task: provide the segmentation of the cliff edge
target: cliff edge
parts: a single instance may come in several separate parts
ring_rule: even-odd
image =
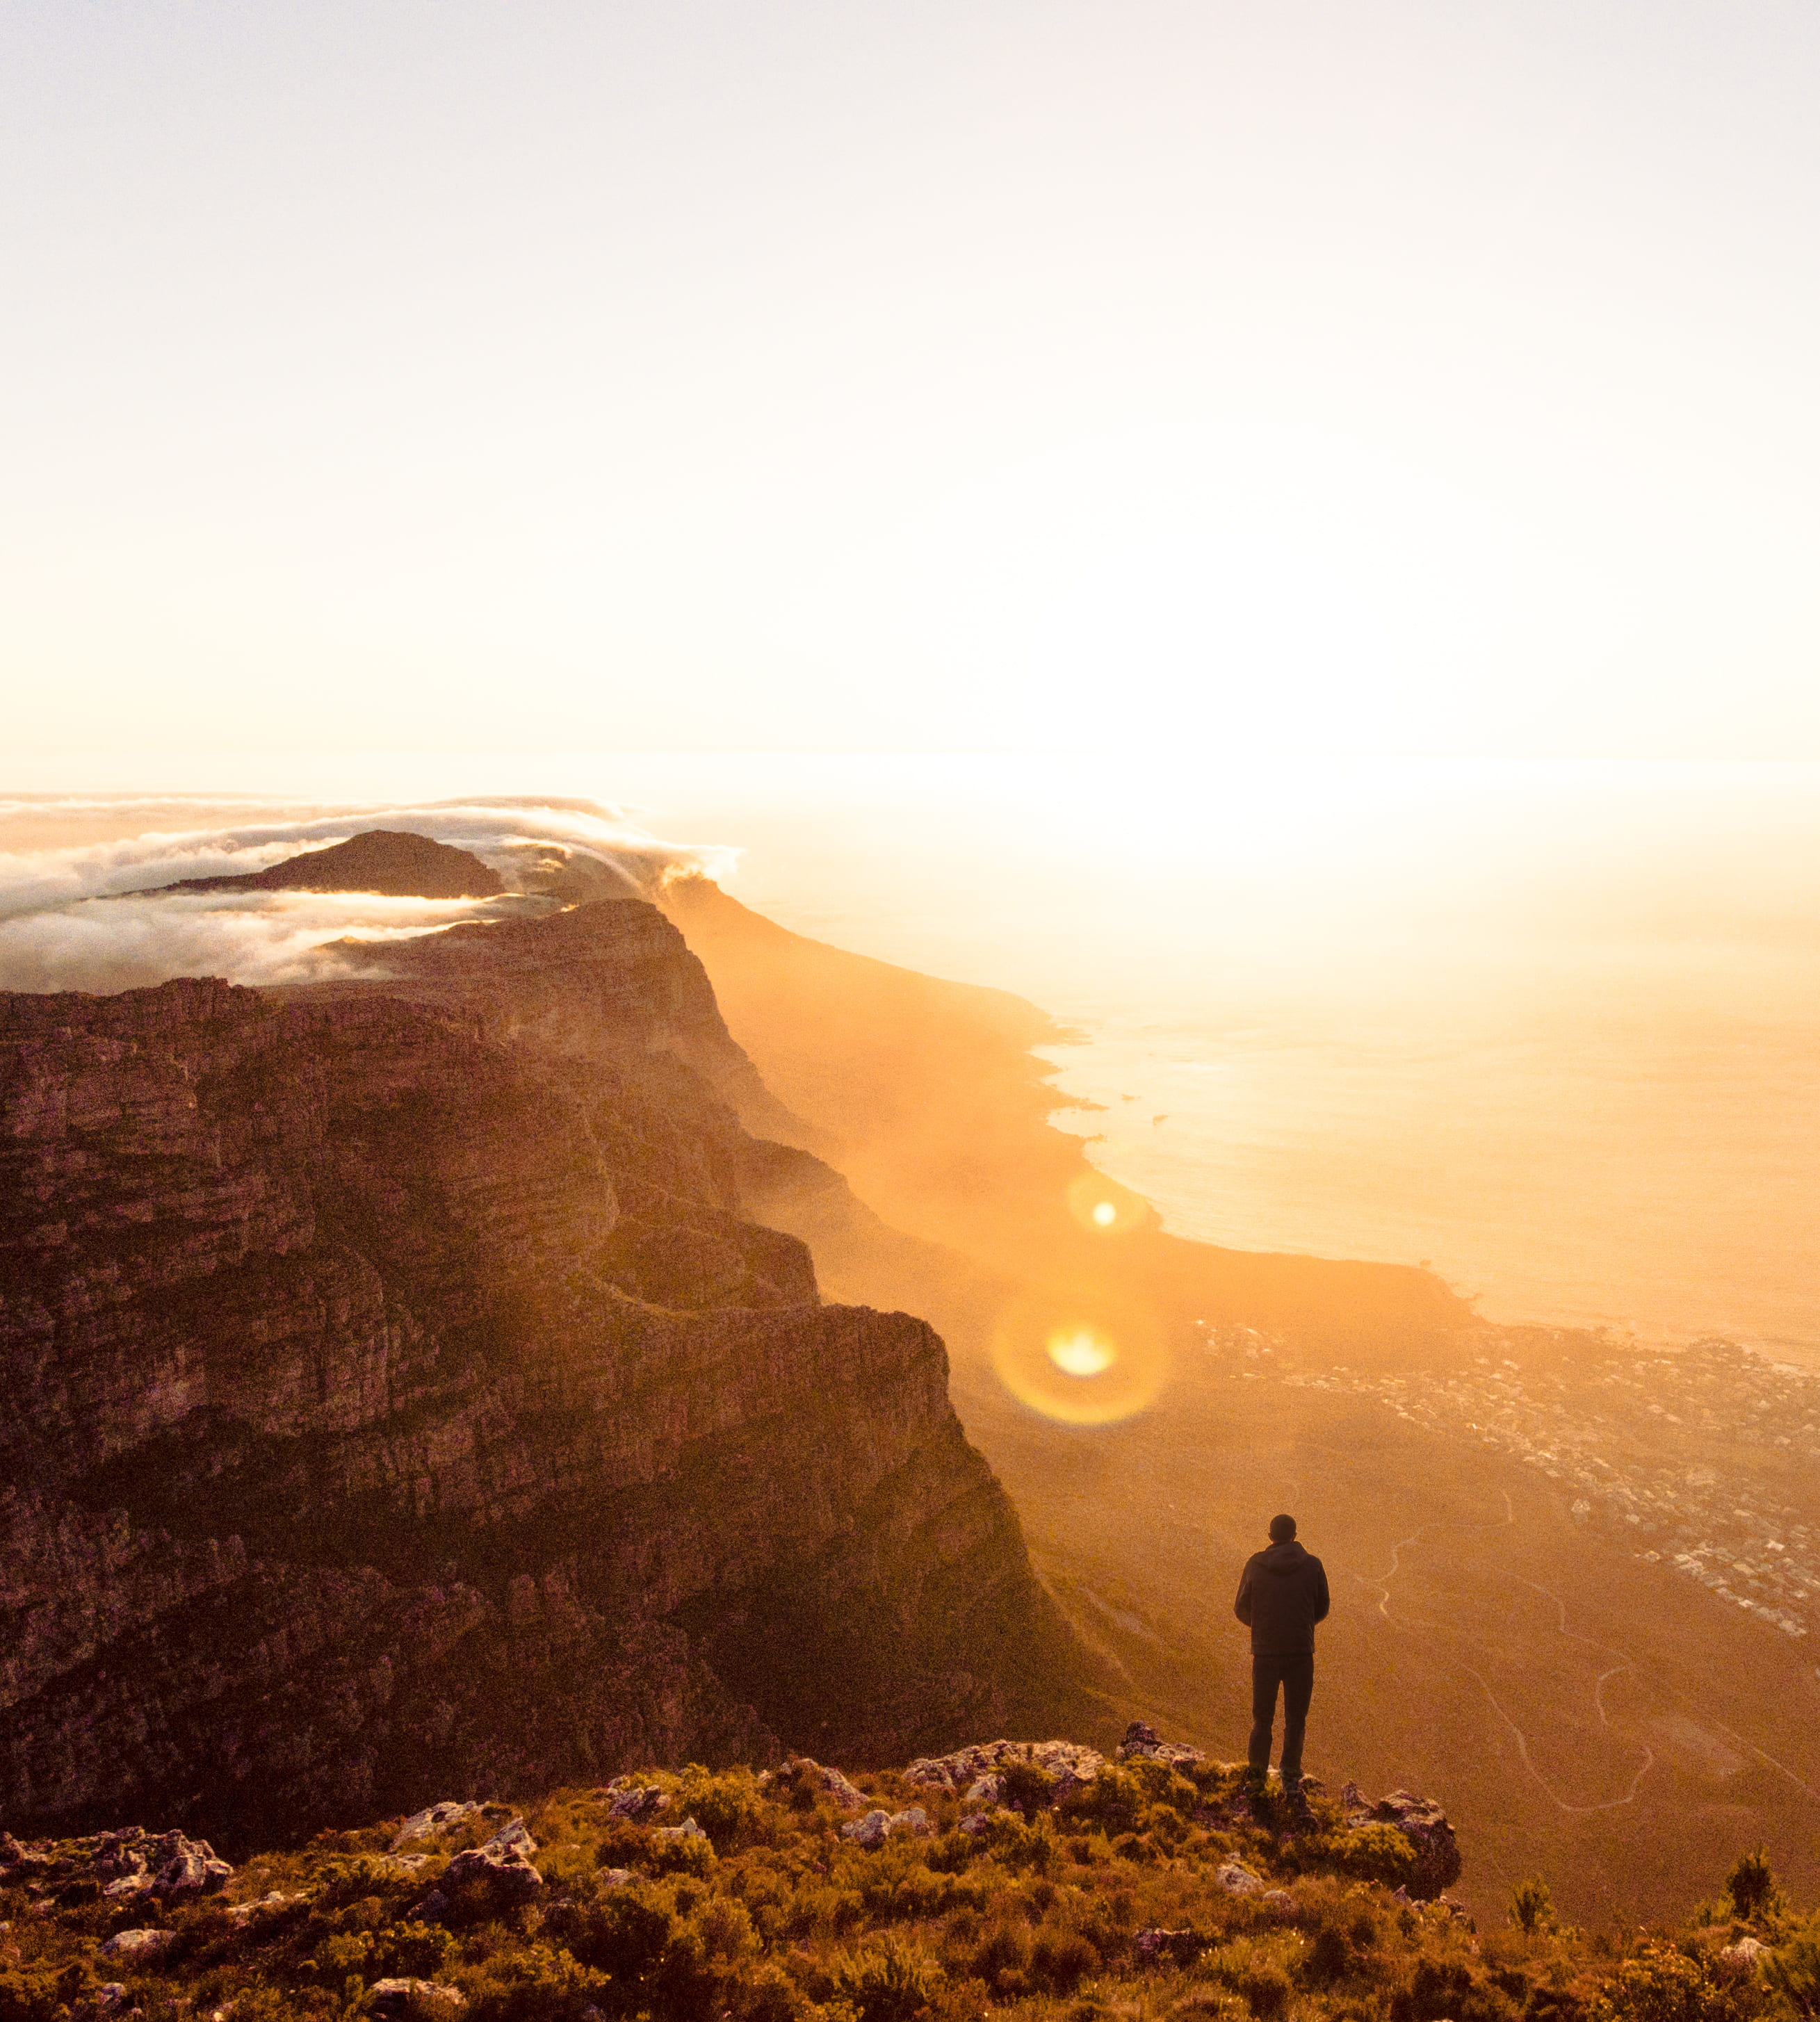
[[[740,1129],[693,1060],[740,1071],[698,967],[652,908],[614,905],[435,937],[414,979],[283,1000],[206,980],[117,995],[0,998],[0,1333],[13,1407],[0,1430],[0,1813],[15,1827],[74,1829],[138,1812],[237,1844],[431,1798],[600,1776],[637,1763],[775,1756],[782,1744],[883,1761],[988,1727],[1078,1713],[1079,1654],[1030,1574],[1014,1513],[949,1407],[942,1343],[917,1319],[820,1304],[803,1246],[738,1214]],[[575,975],[548,1002],[550,951]]]

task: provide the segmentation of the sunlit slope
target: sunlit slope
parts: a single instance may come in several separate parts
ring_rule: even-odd
[[[1076,1319],[1076,1305],[1172,1361],[1182,1332],[1197,1320],[1293,1327],[1335,1341],[1376,1341],[1381,1351],[1454,1330],[1469,1314],[1432,1275],[1405,1268],[1225,1250],[1165,1235],[1146,1203],[1092,1170],[1079,1138],[1047,1124],[1058,1099],[1031,1047],[1065,1035],[1044,1013],[1010,994],[931,978],[796,936],[741,907],[707,880],[691,878],[671,885],[665,903],[707,969],[724,1015],[773,1092],[816,1132],[813,1144],[844,1172],[860,1198],[897,1229],[953,1247],[998,1278],[1057,1293],[1055,1324]],[[1114,1213],[1109,1228],[1092,1219],[1102,1205]],[[1048,1306],[1028,1323],[1040,1332],[1048,1323]]]
[[[1116,1664],[1127,1706],[1229,1755],[1244,1748],[1248,1659],[1230,1605],[1238,1568],[1274,1509],[1291,1506],[1329,1569],[1336,1608],[1323,1637],[1310,1764],[1439,1794],[1478,1849],[1465,1890],[1489,1907],[1519,1874],[1546,1873],[1577,1917],[1668,1915],[1742,1846],[1763,1841],[1787,1871],[1811,1887],[1820,1807],[1820,1696],[1813,1639],[1788,1636],[1637,1552],[1644,1542],[1606,1513],[1574,1515],[1575,1489],[1476,1436],[1415,1423],[1383,1399],[1310,1388],[1341,1365],[1381,1382],[1467,1383],[1487,1338],[1435,1281],[1419,1272],[1233,1253],[1171,1239],[1120,1188],[1095,1185],[1118,1217],[1109,1229],[1070,1212],[1070,1192],[1090,1170],[1078,1142],[1043,1122],[1049,1097],[1028,1050],[1054,1028],[1019,1000],[908,973],[785,933],[704,885],[682,887],[677,917],[708,969],[729,1024],[774,1089],[818,1129],[856,1189],[791,1188],[784,1158],[756,1212],[809,1240],[831,1295],[919,1312],[948,1341],[957,1408],[1018,1505],[1038,1568],[1080,1632]],[[1025,1407],[1001,1381],[1003,1334],[1035,1304],[1058,1316],[1096,1306],[1108,1330],[1156,1344],[1162,1373],[1148,1410],[1087,1430]],[[1806,1507],[1813,1469],[1750,1433],[1709,1437],[1742,1502]],[[1630,1400],[1612,1397],[1603,1436],[1680,1462],[1649,1407],[1646,1381]],[[1602,1352],[1589,1338],[1560,1335],[1546,1351],[1574,1371]],[[1248,1327],[1274,1356],[1233,1355]],[[1059,1372],[1038,1405],[1068,1389]]]
[[[1083,1633],[1120,1664],[1135,1697],[1158,1718],[1229,1756],[1244,1748],[1249,1659],[1230,1607],[1238,1567],[1259,1541],[1263,1514],[1288,1505],[1327,1565],[1336,1606],[1322,1633],[1309,1764],[1377,1784],[1436,1791],[1470,1828],[1475,1851],[1464,1892],[1489,1910],[1522,1874],[1544,1873],[1577,1918],[1668,1916],[1719,1860],[1761,1841],[1804,1888],[1813,1886],[1820,1801],[1820,1698],[1810,1646],[1739,1617],[1663,1567],[1644,1564],[1572,1517],[1569,1498],[1530,1468],[1409,1426],[1372,1403],[1215,1374],[1181,1381],[1152,1413],[1085,1437],[1068,1435],[978,1385],[956,1396],[965,1419],[1017,1502],[1041,1572]]]

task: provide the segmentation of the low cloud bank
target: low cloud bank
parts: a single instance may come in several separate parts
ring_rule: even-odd
[[[623,812],[588,801],[506,798],[305,811],[276,806],[251,810],[245,800],[216,801],[91,797],[0,801],[0,990],[111,991],[200,974],[252,984],[302,980],[333,961],[342,973],[368,967],[357,955],[320,954],[323,943],[352,936],[368,946],[377,969],[386,941],[519,907],[524,900],[439,900],[303,892],[155,894],[149,889],[188,878],[241,874],[375,828],[406,831],[466,849],[499,872],[511,891],[524,893],[557,883],[567,897],[649,896],[677,874],[725,870],[735,854],[722,847],[670,843],[652,836]],[[108,840],[50,849],[5,850],[9,826],[40,823],[59,812],[104,818],[116,810],[122,821],[194,819],[194,827],[153,828]]]

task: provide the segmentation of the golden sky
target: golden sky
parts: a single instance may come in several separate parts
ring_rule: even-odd
[[[0,192],[8,243],[1,636],[9,751],[733,750],[1274,749],[1517,754],[1820,757],[1820,16],[1808,3],[1343,0],[887,0],[887,4],[505,4],[18,0],[0,19]]]

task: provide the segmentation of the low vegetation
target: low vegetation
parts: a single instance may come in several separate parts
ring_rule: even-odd
[[[505,1905],[448,1863],[517,1815],[494,1805],[393,1852],[398,1820],[250,1859],[222,1892],[183,1906],[110,1901],[96,1880],[0,1889],[0,2022],[63,2022],[93,2015],[161,2022],[335,2022],[381,2013],[470,2022],[1116,2022],[1154,2017],[1201,2022],[1749,2022],[1820,2017],[1820,1924],[1789,1907],[1760,1856],[1740,1860],[1722,1895],[1674,1932],[1584,1934],[1562,1922],[1540,1881],[1515,1889],[1505,1927],[1481,1932],[1452,1906],[1407,1900],[1409,1845],[1393,1827],[1351,1828],[1324,1798],[1299,1815],[1219,1765],[1134,1761],[1056,1795],[1040,1770],[1010,1776],[992,1812],[887,1775],[859,1778],[859,1794],[883,1812],[923,1809],[870,1848],[842,1832],[859,1815],[839,1808],[814,1765],[638,1777],[667,1800],[640,1823],[624,1816],[627,1786],[561,1791],[523,1808],[543,1885],[529,1900]],[[126,1929],[166,1932],[155,1958],[101,1947]]]

